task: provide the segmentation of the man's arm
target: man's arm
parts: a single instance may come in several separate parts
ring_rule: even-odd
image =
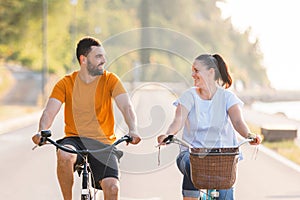
[[[130,99],[127,93],[123,93],[123,94],[118,95],[115,97],[115,101],[117,106],[120,110],[122,114],[129,129],[129,135],[133,137],[133,141],[130,143],[135,144],[136,144],[140,142],[141,138],[137,135],[137,123],[136,114],[133,107]]]
[[[38,133],[32,137],[32,139],[35,144],[39,144],[40,140],[40,136],[39,132],[42,130],[46,130],[50,128],[54,120],[62,105],[62,103],[58,100],[54,98],[50,98],[48,101],[46,106],[43,112],[39,122]]]

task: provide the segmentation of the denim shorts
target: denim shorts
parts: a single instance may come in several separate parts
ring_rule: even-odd
[[[114,148],[107,151],[100,152],[94,153],[90,153],[88,156],[88,160],[93,179],[92,184],[93,188],[101,189],[99,182],[103,179],[108,177],[112,177],[118,179],[119,179],[119,159],[123,156],[123,152]],[[89,138],[77,137],[66,137],[57,141],[59,144],[64,145],[68,144],[80,150],[86,149],[93,150],[104,148],[108,146],[108,145],[95,140]],[[74,166],[74,170],[76,170],[76,167],[83,164],[83,160],[82,156],[77,156],[77,160]]]
[[[177,164],[178,168],[183,175],[182,189],[182,193],[183,197],[200,198],[200,190],[194,187],[194,186],[191,179],[190,166],[189,151],[182,151],[177,157]],[[219,194],[219,200],[234,200],[234,187],[231,188],[227,190],[218,190]]]

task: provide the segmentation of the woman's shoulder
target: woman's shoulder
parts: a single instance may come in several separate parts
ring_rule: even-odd
[[[193,95],[197,94],[196,91],[196,87],[192,87],[187,89],[182,93],[182,97],[184,95]]]
[[[226,96],[236,96],[236,94],[234,93],[235,92],[229,89],[226,89],[222,87],[218,87],[218,91],[221,93],[222,93]]]

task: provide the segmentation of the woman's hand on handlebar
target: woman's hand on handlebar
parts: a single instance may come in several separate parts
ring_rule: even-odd
[[[165,134],[161,134],[163,135],[159,135],[157,138],[157,141],[159,145],[164,145],[165,144],[164,140],[169,136]]]
[[[256,134],[250,133],[247,138],[250,139],[252,139],[252,141],[248,142],[252,145],[257,145],[261,144],[261,143],[263,139],[260,135]]]

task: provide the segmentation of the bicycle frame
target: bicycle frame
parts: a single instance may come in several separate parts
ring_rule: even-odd
[[[50,136],[51,138],[51,131],[49,130],[45,130],[41,131],[41,140],[39,144],[39,146],[43,145],[47,142],[48,142],[52,144],[58,148],[64,151],[69,153],[76,154],[83,157],[84,163],[83,161],[82,174],[82,183],[81,200],[91,200],[92,197],[89,188],[89,177],[88,164],[89,166],[88,160],[88,156],[91,152],[92,153],[102,152],[112,148],[123,142],[131,142],[132,138],[128,135],[126,135],[122,137],[116,141],[111,145],[101,149],[97,150],[87,150],[89,149],[83,150],[75,150],[61,145],[49,138]]]

